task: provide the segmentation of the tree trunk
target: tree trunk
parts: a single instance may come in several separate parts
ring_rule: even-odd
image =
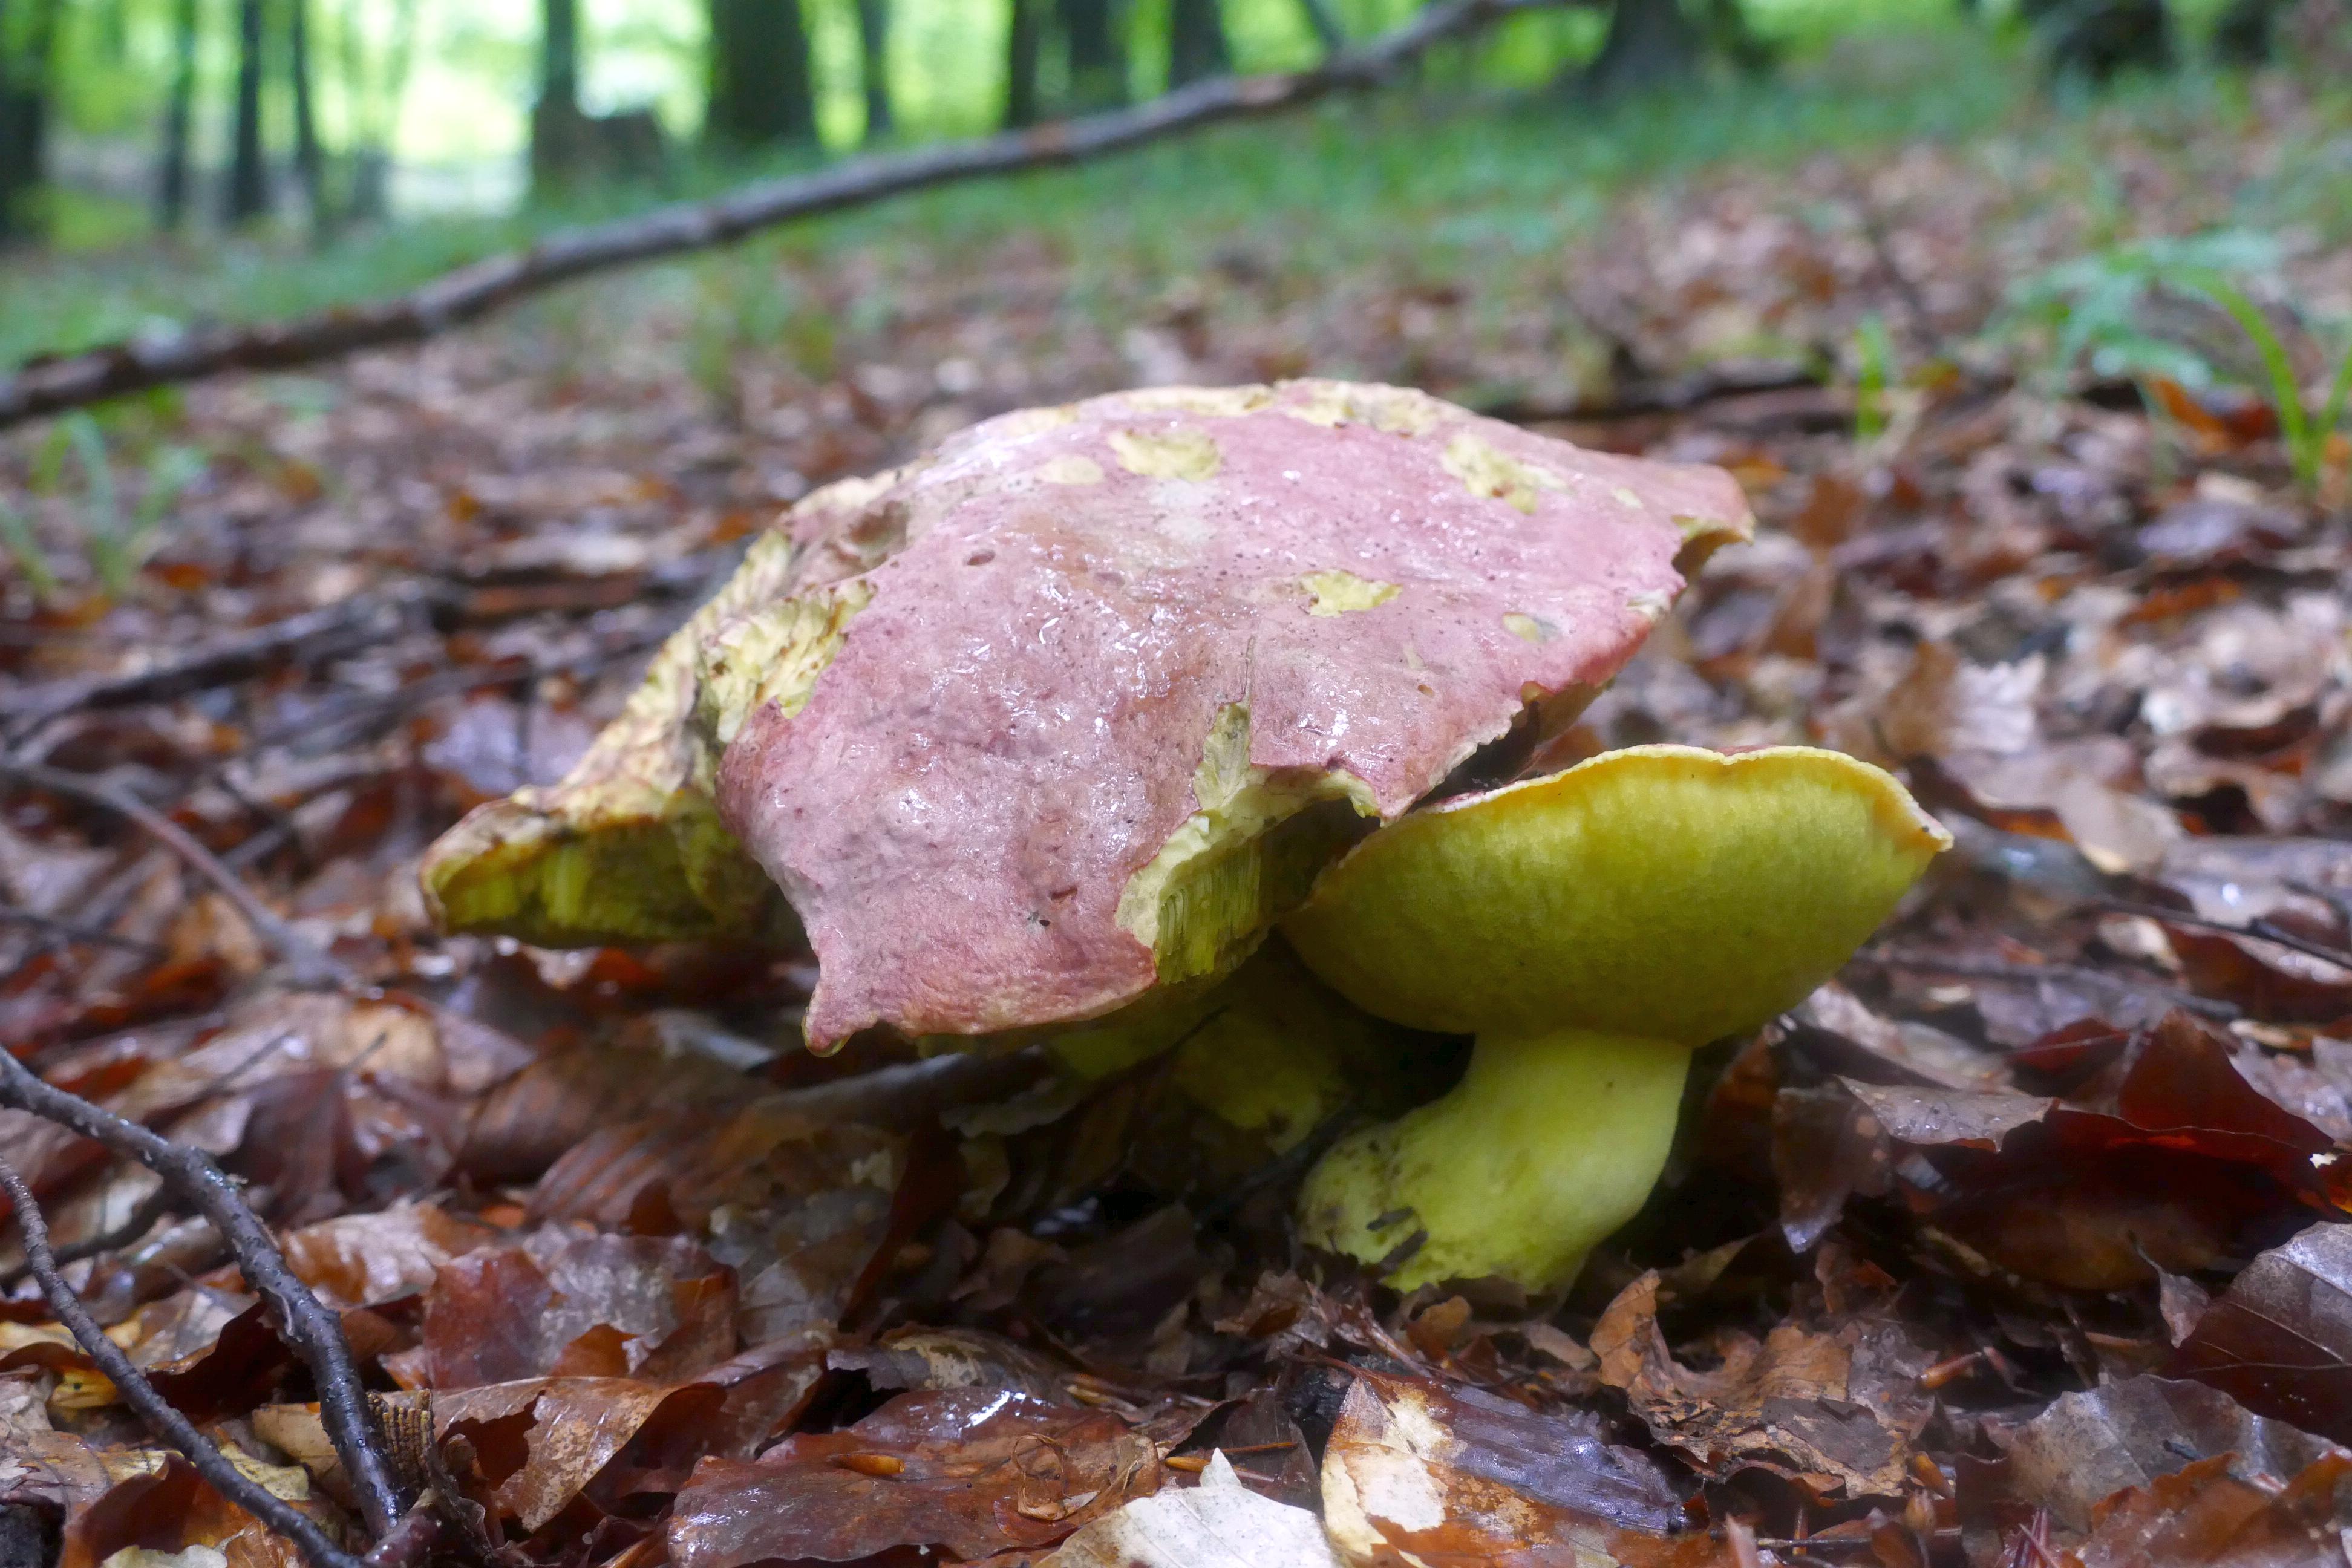
[[[587,134],[579,100],[579,30],[577,0],[543,0],[539,92],[531,115],[530,166],[533,192],[542,194],[563,187],[578,174],[586,156]]]
[[[709,42],[710,83],[705,126],[706,138],[721,148],[741,150],[816,140],[809,44],[799,0],[711,0]]]
[[[1684,10],[1682,0],[1616,0],[1601,50],[1582,75],[1581,85],[1585,91],[1599,98],[1648,90],[1685,79],[1696,69],[1704,53],[1706,37]]]
[[[2168,69],[2176,60],[2170,17],[2165,0],[2022,0],[2020,10],[2040,34],[2052,73],[2084,77],[2101,84],[2127,68]]]
[[[1076,109],[1110,108],[1127,102],[1129,61],[1125,46],[1122,0],[1057,0],[1057,20],[1067,43],[1071,102]]]
[[[8,0],[0,0],[0,247],[11,243],[19,236],[17,206],[24,180],[24,132],[18,122],[17,89],[6,42],[8,35]]]
[[[368,0],[345,0],[342,23],[347,100],[354,106],[351,178],[347,214],[353,220],[375,221],[388,214],[392,145],[414,58],[419,0],[401,0],[380,80],[370,86],[362,61],[359,16]]]
[[[174,71],[166,107],[157,190],[159,226],[167,231],[177,231],[184,225],[190,195],[190,146],[200,18],[197,0],[177,0],[173,21]]]
[[[887,136],[895,126],[889,72],[890,0],[856,0],[856,13],[861,51],[861,78],[865,111],[864,139],[870,143]]]
[[[1039,78],[1045,31],[1045,0],[1012,0],[1007,38],[1006,70],[1006,95],[1003,123],[1010,130],[1034,126],[1040,118]]]
[[[1168,84],[1172,89],[1227,71],[1231,66],[1231,52],[1218,0],[1172,0],[1170,16],[1171,54]]]
[[[1332,0],[1300,0],[1300,7],[1310,27],[1327,56],[1336,54],[1346,47],[1347,40],[1344,27],[1333,6]]]
[[[315,111],[310,20],[310,0],[289,0],[287,59],[294,118],[296,167],[301,183],[314,239],[323,239],[332,226],[326,184],[324,154],[318,134]]]
[[[2210,44],[2215,58],[2225,64],[2252,67],[2268,63],[2274,54],[2279,16],[2286,7],[2280,0],[2231,0],[2216,22]]]
[[[37,0],[20,51],[6,49],[7,22],[5,5],[0,5],[0,244],[27,237],[37,225],[28,202],[46,181],[48,123],[58,33],[58,0]]]
[[[231,225],[243,224],[266,215],[270,203],[262,132],[262,100],[264,28],[263,0],[238,0],[238,52],[235,95],[232,164],[226,195],[225,216]]]

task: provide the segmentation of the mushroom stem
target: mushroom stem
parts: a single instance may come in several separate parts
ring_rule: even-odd
[[[1425,1237],[1387,1277],[1400,1289],[1447,1279],[1503,1276],[1541,1291],[1572,1280],[1591,1247],[1638,1212],[1656,1181],[1671,1146],[1691,1049],[1662,1039],[1563,1027],[1522,1034],[1489,1032],[1479,1035],[1465,1078],[1450,1093],[1398,1119],[1357,1133],[1333,1148],[1311,1173],[1300,1202],[1307,1240],[1374,1264],[1392,1256],[1419,1232]]]

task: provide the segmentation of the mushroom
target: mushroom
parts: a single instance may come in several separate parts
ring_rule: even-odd
[[[1591,1247],[1640,1209],[1665,1163],[1693,1048],[1753,1028],[1800,1000],[1851,956],[1950,838],[1889,774],[1838,752],[1788,746],[1732,754],[1664,744],[1606,753],[1559,773],[1425,806],[1373,833],[1328,870],[1281,929],[1307,966],[1367,1012],[1417,1028],[1476,1036],[1465,1077],[1442,1098],[1335,1145],[1312,1172],[1300,1199],[1307,1239],[1388,1269],[1400,1289],[1454,1278],[1503,1277],[1537,1294],[1571,1282]]]
[[[898,470],[817,491],[753,546],[741,572],[667,645],[631,705],[563,783],[478,808],[427,856],[423,882],[444,924],[551,944],[722,935],[810,943],[819,963],[805,1037],[820,1052],[877,1026],[908,1036],[1008,1041],[1185,1004],[1233,975],[1348,845],[1438,792],[1459,769],[1555,735],[1638,647],[1707,552],[1751,526],[1740,489],[1722,471],[1586,451],[1404,389],[1308,380],[1273,386],[1150,389],[995,417]]]

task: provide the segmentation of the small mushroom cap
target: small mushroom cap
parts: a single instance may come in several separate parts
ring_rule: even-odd
[[[1563,773],[1423,808],[1377,832],[1330,869],[1283,930],[1311,969],[1366,1010],[1422,1029],[1518,1034],[1566,1026],[1696,1045],[1753,1027],[1800,1000],[1851,956],[1950,838],[1888,773],[1836,752],[1781,747],[1736,755],[1664,744],[1606,753]]]

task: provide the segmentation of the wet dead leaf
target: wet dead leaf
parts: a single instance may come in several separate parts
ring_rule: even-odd
[[[1591,1336],[1603,1383],[1624,1391],[1634,1412],[1660,1441],[1679,1449],[1697,1469],[1723,1480],[1753,1465],[1798,1479],[1821,1493],[1855,1498],[1900,1496],[1906,1489],[1909,1455],[1933,1408],[1916,1381],[1932,1359],[1892,1323],[1854,1321],[1823,1332],[1784,1321],[1760,1342],[1734,1330],[1717,1336],[1717,1366],[1697,1372],[1676,1362],[1656,1321],[1661,1278],[1654,1269],[1624,1289],[1604,1311]]]
[[[1084,1527],[1040,1563],[1039,1568],[1336,1568],[1339,1562],[1326,1538],[1322,1521],[1315,1512],[1261,1498],[1242,1483],[1221,1451],[1211,1459],[1196,1488],[1168,1489],[1128,1503],[1116,1512]]]
[[[1487,1563],[1528,1568],[1578,1562],[1585,1552],[1607,1560],[1609,1544],[1621,1531],[1661,1535],[1680,1521],[1679,1500],[1656,1466],[1632,1450],[1608,1444],[1590,1418],[1536,1412],[1484,1393],[1360,1371],[1347,1394],[1326,1448],[1322,1472],[1323,1506],[1331,1542],[1349,1563],[1369,1565],[1412,1562],[1453,1565]]]
[[[751,1462],[708,1458],[681,1492],[667,1531],[670,1552],[679,1568],[736,1568],[768,1558],[847,1562],[904,1547],[943,1549],[967,1558],[1047,1545],[1162,1485],[1164,1476],[1153,1441],[1108,1413],[1050,1405],[1012,1393],[965,1389],[902,1394],[857,1425],[837,1432],[791,1437]]]
[[[2176,1354],[2179,1373],[2222,1391],[2251,1411],[2278,1418],[2339,1442],[2352,1442],[2352,1225],[2325,1223],[2311,1226],[2285,1244],[2256,1258],[2210,1305]]]

